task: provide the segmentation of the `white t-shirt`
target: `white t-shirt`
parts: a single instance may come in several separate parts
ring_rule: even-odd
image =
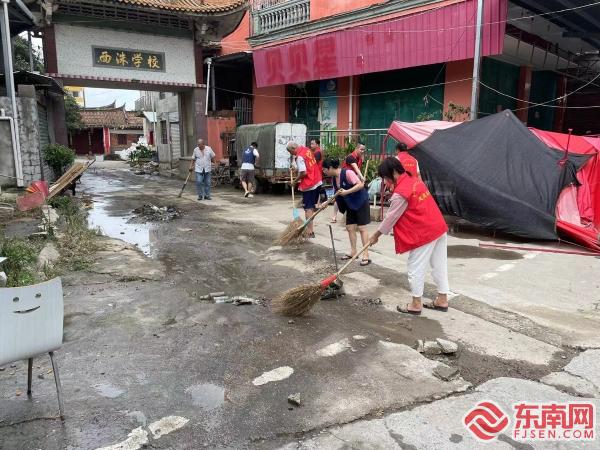
[[[203,152],[197,147],[194,149],[193,156],[195,160],[195,172],[199,173],[206,172],[210,174],[212,167],[211,159],[216,156],[214,152],[211,147],[205,145]]]
[[[242,163],[241,168],[241,170],[254,170],[255,168],[254,164],[250,163]],[[257,160],[259,157],[259,153],[257,149],[255,148],[253,152],[254,155]]]

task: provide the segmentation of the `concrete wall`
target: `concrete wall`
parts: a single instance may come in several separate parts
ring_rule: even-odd
[[[236,125],[236,119],[233,117],[209,117],[207,121],[208,135],[208,139],[206,143],[213,149],[216,155],[215,161],[218,161],[224,158],[225,150],[221,137],[221,133],[224,132],[235,131]]]
[[[253,107],[253,124],[273,122],[287,122],[289,105],[286,99],[286,85],[281,85],[258,88],[253,77],[253,92],[254,96]]]
[[[157,100],[156,104],[157,122],[155,139],[157,148],[160,166],[161,170],[169,170],[178,165],[178,157],[181,153],[181,145],[177,146],[172,142],[170,124],[174,122],[179,123],[179,98],[177,94],[171,93],[165,93],[165,98]],[[162,140],[163,132],[161,127],[166,126],[166,130],[168,142],[165,144]]]
[[[471,101],[471,97],[472,81],[467,79],[472,77],[473,69],[473,59],[459,61],[451,61],[446,64],[445,80],[446,84],[444,87],[444,113],[446,113],[450,102],[460,106],[470,107]],[[463,80],[466,79],[468,80],[457,82],[457,80]],[[469,118],[465,116],[465,121]]]
[[[37,104],[35,98],[18,97],[17,102],[19,133],[23,171],[24,184],[27,185],[33,181],[42,179],[41,157],[39,145],[38,126],[38,117]],[[14,156],[11,143],[10,127],[5,124],[0,124],[0,173],[14,177],[15,171]],[[4,109],[7,115],[12,115],[11,100],[6,97],[0,97],[0,109]],[[13,178],[7,179],[3,177],[2,184],[16,185],[16,179]]]
[[[144,81],[175,82],[184,83],[196,83],[196,78],[194,62],[194,48],[192,38],[187,39],[113,30],[58,24],[54,24],[55,32],[58,72],[62,74],[133,79]],[[165,54],[165,72],[94,66],[92,46],[129,49],[153,52],[161,52]]]

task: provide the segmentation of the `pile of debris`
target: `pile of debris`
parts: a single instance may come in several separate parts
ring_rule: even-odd
[[[134,174],[139,175],[143,175],[147,174],[152,175],[159,175],[159,163],[152,161],[150,161],[145,163],[137,165],[132,168]]]
[[[181,216],[181,211],[172,205],[160,207],[150,204],[144,204],[144,205],[133,210],[133,214],[136,216],[134,221],[152,222],[161,221],[169,221]]]

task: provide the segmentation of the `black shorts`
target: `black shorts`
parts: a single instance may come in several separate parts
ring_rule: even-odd
[[[319,199],[320,190],[320,186],[312,190],[302,192],[303,198],[303,210],[314,210]]]
[[[355,225],[362,226],[370,224],[370,204],[367,200],[358,210],[353,210],[348,208],[346,211],[346,225]]]

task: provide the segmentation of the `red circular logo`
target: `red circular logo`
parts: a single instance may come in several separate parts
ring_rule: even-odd
[[[509,422],[508,417],[496,403],[489,401],[485,401],[478,404],[466,414],[463,420],[464,424],[477,439],[484,441],[490,441],[494,439],[508,426]]]

